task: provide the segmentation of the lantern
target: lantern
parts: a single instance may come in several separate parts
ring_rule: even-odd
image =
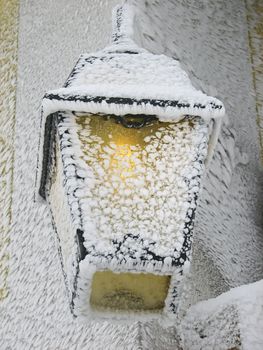
[[[131,9],[126,6],[116,8],[114,19],[114,45],[92,55],[82,55],[63,88],[46,94],[43,99],[37,185],[40,195],[49,202],[72,313],[76,316],[93,319],[145,320],[162,317],[170,318],[175,315],[180,297],[178,290],[190,260],[194,216],[205,162],[211,155],[218,133],[221,118],[224,114],[224,108],[221,102],[193,88],[187,75],[177,61],[162,55],[153,55],[128,40],[127,35],[132,29],[124,24],[131,22]]]

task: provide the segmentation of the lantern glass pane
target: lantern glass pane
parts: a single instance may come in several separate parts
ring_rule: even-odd
[[[170,282],[170,276],[165,276],[150,274],[136,273],[116,273],[109,271],[104,271],[96,272],[93,277],[90,301],[91,306],[97,309],[129,310],[138,311],[142,310],[157,311],[163,309]]]
[[[120,124],[112,117],[105,117],[94,115],[87,115],[76,118],[78,126],[78,135],[84,160],[90,170],[91,176],[87,184],[87,191],[82,196],[82,200],[86,200],[89,210],[89,219],[95,228],[97,235],[103,239],[114,239],[128,235],[135,235],[140,234],[141,238],[148,237],[159,242],[164,246],[171,247],[170,242],[178,239],[178,232],[182,233],[182,229],[185,221],[187,205],[189,199],[188,186],[184,178],[184,172],[193,161],[194,145],[192,141],[193,135],[194,121],[186,120],[179,123],[168,123],[155,120],[150,124],[138,129],[126,128]],[[170,240],[165,239],[170,235]]]

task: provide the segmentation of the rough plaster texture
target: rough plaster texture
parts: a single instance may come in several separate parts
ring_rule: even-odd
[[[12,220],[11,207],[12,209],[13,173],[14,149],[13,142],[14,138],[15,120],[16,81],[17,61],[17,44],[18,22],[18,0],[12,0],[7,2],[0,0],[0,21],[1,25],[0,30],[0,84],[1,88],[0,95],[0,203],[1,207],[0,214],[0,301],[8,296],[8,292],[7,279],[9,268],[8,269],[9,261],[8,247],[10,240],[10,228]]]
[[[81,325],[71,319],[66,298],[50,217],[46,205],[33,203],[33,187],[39,123],[39,105],[45,91],[61,85],[81,52],[93,51],[107,44],[110,34],[111,7],[118,1],[66,1],[22,0],[20,6],[19,61],[17,101],[17,120],[16,124],[14,196],[9,286],[10,290],[9,297],[1,303],[0,349],[115,349],[177,349],[179,337],[175,328],[164,329],[156,323],[150,323],[143,327],[137,322],[130,326],[114,326],[106,323]],[[220,294],[224,290],[262,278],[263,274],[262,253],[263,244],[262,229],[262,201],[262,183],[260,183],[259,154],[255,116],[255,106],[247,39],[246,10],[243,1],[209,0],[148,1],[130,0],[143,13],[137,21],[140,28],[140,39],[145,47],[153,52],[179,57],[188,71],[194,76],[196,85],[207,87],[212,84],[211,92],[214,96],[216,87],[218,97],[224,101],[228,113],[230,126],[234,128],[234,136],[225,126],[215,159],[211,165],[212,172],[208,175],[197,216],[192,271],[182,311],[190,303]]]

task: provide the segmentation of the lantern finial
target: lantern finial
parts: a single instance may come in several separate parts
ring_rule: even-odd
[[[118,5],[113,9],[112,26],[112,42],[114,46],[116,45],[118,51],[125,51],[133,49],[141,51],[135,42],[135,34],[134,27],[135,12],[133,7],[129,5],[124,4],[122,5]]]

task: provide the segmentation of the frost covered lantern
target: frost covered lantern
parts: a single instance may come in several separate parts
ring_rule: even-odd
[[[180,296],[177,291],[190,260],[193,224],[204,164],[211,155],[217,138],[221,118],[225,113],[221,102],[193,88],[187,75],[181,68],[179,62],[163,55],[154,55],[135,45],[129,38],[132,34],[132,12],[130,7],[117,7],[114,13],[114,26],[113,45],[99,52],[81,55],[77,63],[63,88],[49,92],[43,97],[37,184],[38,193],[48,201],[52,214],[67,291],[72,313],[76,316],[92,319],[146,320],[159,317],[168,318],[175,316]]]

